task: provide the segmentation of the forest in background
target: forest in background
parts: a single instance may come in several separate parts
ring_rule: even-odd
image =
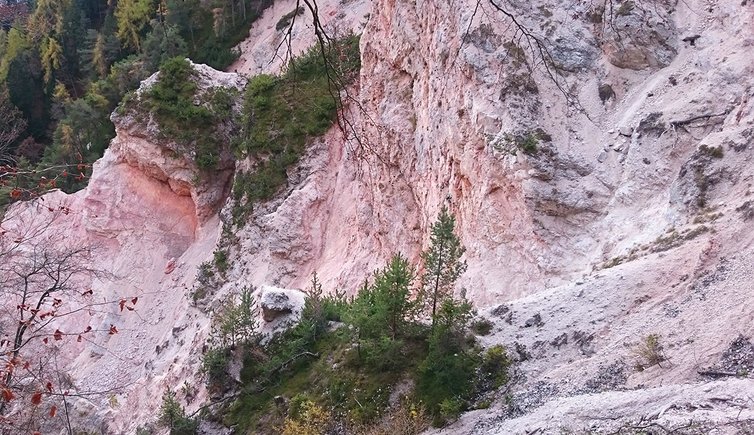
[[[182,55],[221,70],[226,68],[240,55],[234,47],[247,36],[250,25],[273,0],[34,0],[25,1],[0,0],[0,209],[13,200],[27,199],[43,189],[57,187],[70,193],[85,186],[91,171],[91,164],[102,155],[115,133],[109,116],[126,93],[137,88],[141,81],[156,71],[165,60]]]

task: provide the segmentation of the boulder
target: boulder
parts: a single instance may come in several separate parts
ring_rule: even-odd
[[[265,322],[271,322],[279,318],[290,315],[299,309],[299,304],[296,303],[289,293],[295,290],[288,290],[272,287],[263,287],[260,299],[260,307],[262,312],[262,316]]]

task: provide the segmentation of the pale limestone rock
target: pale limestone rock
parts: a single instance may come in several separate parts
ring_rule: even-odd
[[[582,429],[611,431],[634,416],[652,415],[664,424],[695,419],[718,421],[750,415],[750,379],[702,383],[696,367],[715,363],[736,334],[754,335],[754,300],[751,294],[754,236],[741,217],[750,193],[754,86],[750,52],[752,11],[736,2],[716,2],[710,13],[706,0],[681,1],[668,17],[649,17],[662,22],[657,39],[629,21],[638,38],[620,51],[585,18],[587,2],[514,2],[521,21],[546,35],[548,19],[565,41],[584,38],[572,54],[563,43],[558,54],[574,65],[566,83],[576,90],[581,108],[571,108],[541,68],[531,77],[508,56],[516,50],[502,45],[514,34],[509,22],[488,10],[471,21],[474,0],[399,2],[376,0],[370,15],[362,40],[362,75],[354,92],[370,120],[354,117],[367,132],[366,143],[376,154],[359,154],[358,144],[346,144],[336,129],[313,143],[298,166],[290,171],[290,185],[277,199],[258,206],[238,237],[226,286],[215,296],[219,299],[244,285],[270,284],[291,289],[305,287],[316,270],[328,291],[339,289],[353,293],[361,281],[396,251],[416,260],[441,204],[455,212],[469,267],[460,284],[479,308],[504,304],[508,308],[490,336],[479,338],[483,345],[525,346],[532,356],[517,367],[529,381],[516,384],[510,393],[526,413],[510,420],[503,401],[461,417],[446,433],[521,433],[539,428],[542,433]],[[75,380],[93,391],[125,386],[113,411],[104,399],[96,402],[109,433],[130,433],[153,417],[162,391],[188,381],[201,389],[189,408],[192,413],[207,396],[196,376],[210,324],[208,316],[189,306],[197,265],[210,259],[220,234],[220,220],[211,211],[216,195],[200,201],[186,162],[172,162],[163,155],[164,145],[147,140],[150,126],[134,129],[120,128],[114,144],[97,164],[88,189],[70,196],[57,192],[45,197],[49,204],[66,204],[73,212],[56,227],[70,237],[100,246],[95,265],[116,275],[115,283],[93,281],[95,292],[111,299],[139,294],[138,316],[119,315],[116,308],[85,320],[101,328],[117,322],[121,333],[76,346],[68,356]],[[621,360],[630,365],[631,348],[650,331],[660,333],[672,365],[626,374],[625,386],[637,391],[584,393],[584,388],[605,366]],[[722,174],[705,192],[722,217],[705,224],[715,228],[659,253],[657,244],[672,231],[698,228],[693,206],[696,166],[703,175]],[[491,138],[538,129],[553,137],[533,155],[495,151]],[[252,30],[252,35],[265,34],[295,2],[281,0]],[[621,157],[593,163],[614,128],[623,136],[614,147]],[[700,143],[724,149],[724,159],[703,162],[694,155]],[[606,107],[594,90],[601,81],[615,83],[618,99]],[[275,71],[276,65],[264,65],[265,56],[241,56],[244,71]],[[632,127],[658,112],[667,128],[639,134]],[[255,37],[241,44],[246,53],[268,53],[275,41]],[[720,42],[690,48],[678,43],[678,35],[695,33]],[[673,123],[697,114],[722,114],[719,119],[671,129]],[[591,59],[589,30],[606,55]],[[39,216],[30,204],[14,208],[29,220]],[[545,322],[537,328],[521,328],[537,312]],[[323,6],[334,18],[341,3],[330,0]],[[565,333],[569,341],[558,348],[548,344]],[[606,267],[613,259],[634,255],[619,265]],[[174,257],[176,268],[167,276],[164,267]],[[306,47],[306,39],[297,39],[296,47]],[[727,403],[712,400],[726,393]]]
[[[262,311],[262,315],[265,322],[271,322],[283,316],[291,315],[294,310],[300,310],[301,307],[296,305],[286,290],[266,286],[262,287],[259,305]]]

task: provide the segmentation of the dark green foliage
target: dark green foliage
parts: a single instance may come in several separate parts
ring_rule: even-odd
[[[17,142],[21,135],[26,129],[27,123],[22,114],[10,100],[7,89],[0,87],[0,113],[3,123],[0,127],[0,165],[10,163],[13,159],[9,157],[12,152],[12,146]]]
[[[461,261],[461,257],[464,253],[465,249],[454,232],[455,219],[448,211],[447,207],[443,207],[436,222],[432,225],[429,249],[421,254],[425,271],[422,277],[421,297],[425,305],[425,309],[435,323],[437,307],[452,296],[456,280],[467,268],[465,261]]]
[[[550,135],[542,129],[539,128],[532,131],[530,131],[522,135],[516,135],[513,139],[517,148],[521,150],[524,153],[530,155],[536,155],[539,150],[539,146],[540,142],[550,142],[552,139]]]
[[[410,379],[415,387],[406,399],[409,404],[418,404],[432,416],[436,425],[443,425],[473,404],[473,399],[508,382],[508,369],[511,363],[503,347],[498,345],[483,352],[469,334],[469,324],[473,315],[471,304],[448,293],[438,301],[432,329],[417,320],[418,301],[412,298],[415,270],[405,257],[396,254],[384,268],[375,272],[371,283],[365,282],[354,299],[349,300],[343,295],[325,296],[318,278],[314,275],[300,322],[271,341],[246,353],[241,374],[243,387],[238,400],[230,408],[225,423],[234,426],[239,433],[278,433],[283,421],[300,420],[305,407],[314,404],[342,425],[370,424],[381,420],[389,410],[388,401],[395,386]],[[433,243],[441,244],[446,259],[458,259],[464,248],[453,234],[454,218],[444,209],[433,229]],[[443,281],[452,285],[465,266],[456,265]],[[273,403],[282,397],[289,399],[287,413],[283,407]],[[346,323],[335,327],[328,327],[328,320],[338,320]],[[255,86],[266,86],[262,81]]]
[[[219,249],[213,252],[215,266],[220,273],[223,274],[227,271],[229,267],[228,258],[228,251],[221,249]]]
[[[375,273],[373,285],[365,283],[352,305],[347,320],[357,328],[360,339],[380,339],[384,336],[394,340],[404,335],[408,323],[412,320],[416,303],[409,298],[415,274],[413,269],[405,258],[399,254],[394,256],[385,268]]]
[[[533,134],[529,134],[522,137],[517,143],[519,147],[524,153],[529,154],[534,154],[537,152],[538,138]]]
[[[31,13],[28,20],[18,20],[11,29],[0,30],[0,89],[7,88],[11,102],[21,111],[26,128],[15,141],[10,151],[28,159],[28,165],[37,169],[36,176],[26,180],[19,177],[12,182],[30,194],[11,198],[22,199],[51,187],[60,187],[69,192],[83,187],[87,182],[91,163],[100,157],[115,132],[108,116],[126,94],[138,87],[140,81],[152,74],[163,61],[176,56],[189,57],[223,70],[240,55],[234,47],[247,36],[250,25],[273,0],[235,0],[211,4],[193,0],[171,0],[155,3],[150,0],[125,0],[117,2],[105,2],[93,0],[39,0],[29,3]],[[198,165],[207,168],[215,166],[218,159],[215,144],[202,136],[193,143]],[[39,185],[42,175],[48,180],[57,180],[55,185]],[[202,118],[201,113],[188,113],[190,119]],[[66,98],[58,99],[60,86],[65,92]]]
[[[722,146],[712,147],[705,145],[700,145],[699,151],[703,154],[709,156],[713,158],[719,159],[723,158],[724,154],[723,148]]]
[[[207,375],[207,380],[210,390],[221,391],[228,387],[229,376],[227,373],[227,369],[229,361],[229,350],[225,348],[213,348],[215,349],[210,349],[202,356],[202,372]]]
[[[471,325],[471,329],[475,334],[484,336],[490,334],[494,325],[490,320],[483,318],[474,321]]]
[[[395,369],[403,363],[404,338],[413,320],[417,305],[411,298],[411,291],[415,273],[406,258],[399,254],[394,256],[385,268],[375,273],[373,284],[364,283],[344,319],[356,329],[357,351],[358,360],[363,360],[366,365],[382,371]]]
[[[235,201],[234,216],[237,222],[250,210],[250,205],[258,201],[270,199],[287,182],[287,169],[297,162],[304,151],[308,140],[325,133],[335,121],[339,100],[336,93],[353,78],[359,67],[358,37],[352,36],[333,42],[327,49],[327,63],[323,57],[319,47],[315,47],[301,57],[293,60],[285,73],[280,77],[261,75],[254,77],[247,86],[242,119],[242,136],[235,146],[238,154],[254,156],[259,164],[254,172],[238,176],[234,188]]]
[[[498,388],[506,384],[509,380],[508,370],[512,363],[512,361],[508,356],[505,348],[499,344],[490,348],[484,353],[479,370],[482,380],[491,383],[490,388]]]
[[[146,38],[143,44],[144,52],[142,55],[146,69],[150,71],[154,71],[162,64],[172,58],[179,57],[186,57],[189,53],[186,43],[179,33],[179,29],[175,26],[163,25],[153,22],[154,29]]]
[[[159,412],[158,423],[164,427],[170,428],[170,435],[191,435],[195,434],[198,426],[198,421],[186,416],[185,411],[178,401],[174,392],[167,390],[163,395],[163,400]]]
[[[27,132],[39,141],[48,140],[48,125],[51,119],[50,114],[51,101],[47,95],[52,88],[44,82],[42,68],[39,58],[39,53],[33,49],[21,49],[12,57],[4,61],[8,64],[5,80],[11,102],[21,111],[28,124]]]
[[[468,302],[445,299],[440,305],[436,313],[434,328],[429,339],[429,354],[419,368],[417,392],[431,414],[435,416],[435,425],[442,425],[445,420],[453,418],[460,412],[459,404],[465,403],[474,390],[475,371],[479,361],[478,353],[468,345],[465,334],[471,315],[471,306]]]
[[[152,112],[159,123],[162,135],[191,149],[194,155],[194,161],[201,170],[215,169],[219,163],[223,145],[223,139],[230,140],[218,127],[227,121],[232,109],[232,89],[211,89],[201,98],[210,100],[201,104],[195,104],[197,86],[194,80],[194,71],[186,58],[176,57],[162,63],[158,80],[150,89],[146,99],[146,106]]]
[[[207,344],[209,348],[202,358],[202,370],[207,376],[208,383],[211,390],[221,392],[230,387],[234,381],[226,373],[232,352],[240,346],[244,351],[253,348],[258,340],[256,323],[258,312],[253,295],[255,289],[251,287],[243,287],[238,295],[233,295],[227,298],[223,302],[213,313],[211,334]]]
[[[226,424],[234,424],[243,433],[273,433],[281,421],[268,419],[277,414],[272,399],[279,396],[290,398],[287,416],[294,418],[303,402],[314,402],[330,411],[335,419],[359,423],[373,422],[386,412],[392,387],[404,379],[415,379],[416,389],[410,399],[427,408],[439,426],[467,408],[472,397],[479,392],[500,386],[507,381],[508,360],[502,348],[493,348],[484,354],[467,338],[468,324],[471,317],[471,306],[465,301],[445,300],[439,309],[437,323],[431,335],[416,335],[414,331],[423,329],[409,321],[398,339],[391,339],[388,310],[382,309],[366,312],[360,304],[368,299],[381,304],[375,284],[368,285],[352,303],[341,301],[347,326],[328,331],[325,315],[328,297],[321,297],[321,287],[315,282],[310,291],[314,296],[307,304],[301,323],[272,341],[268,346],[247,353],[242,371],[243,393],[231,409]],[[378,281],[393,276],[403,258],[397,257],[384,270],[377,272]],[[363,327],[373,338],[357,337],[360,346],[353,348],[354,336]],[[375,326],[381,322],[382,332]],[[373,314],[375,319],[365,318]]]
[[[334,321],[339,322],[343,320],[352,302],[352,298],[349,299],[343,292],[337,292],[333,295],[323,297],[322,310],[323,308],[324,318],[328,321]]]

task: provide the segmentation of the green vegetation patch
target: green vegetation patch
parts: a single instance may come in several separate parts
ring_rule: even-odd
[[[260,75],[253,78],[247,86],[242,117],[242,134],[234,146],[239,156],[252,156],[257,162],[256,170],[237,175],[233,193],[236,204],[233,215],[237,222],[250,210],[250,205],[257,201],[270,199],[287,182],[287,169],[299,161],[309,140],[325,133],[335,121],[340,102],[339,91],[354,79],[360,67],[358,37],[351,36],[333,42],[323,50],[318,44],[302,56],[293,60],[284,74],[279,77]]]
[[[203,171],[217,168],[225,141],[230,141],[230,137],[219,128],[221,124],[231,119],[236,90],[232,88],[212,88],[197,96],[198,87],[195,81],[195,72],[187,59],[178,57],[167,60],[162,64],[157,82],[150,88],[143,99],[146,107],[153,114],[159,125],[161,135],[175,141],[191,150],[196,164]]]
[[[431,422],[439,427],[454,419],[463,411],[475,407],[475,401],[509,381],[510,359],[502,345],[484,351],[476,342],[469,327],[474,312],[467,300],[452,295],[453,284],[466,267],[460,258],[464,250],[454,232],[454,219],[444,208],[432,229],[431,245],[423,255],[423,275],[404,257],[398,254],[361,286],[356,297],[346,298],[342,293],[326,297],[315,274],[298,324],[265,344],[253,339],[254,332],[248,329],[235,339],[243,325],[250,325],[251,299],[248,290],[242,292],[241,303],[229,302],[230,309],[216,312],[210,348],[202,360],[212,394],[223,395],[233,382],[226,371],[230,355],[243,356],[243,362],[236,400],[214,414],[239,434],[282,434],[327,433],[336,429],[350,433],[388,433],[417,434]]]

